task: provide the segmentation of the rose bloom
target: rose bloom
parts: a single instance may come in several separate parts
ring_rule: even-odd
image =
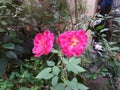
[[[74,31],[68,30],[70,31],[65,32],[62,34],[60,34],[57,40],[57,43],[61,46],[62,52],[65,56],[69,57],[76,56],[74,57],[80,56],[83,52],[87,44],[88,38],[84,30],[78,30]]]
[[[44,54],[45,55],[47,55],[51,50],[53,46],[54,38],[53,32],[52,34],[49,30],[45,30],[43,34],[42,33],[38,33],[35,37],[33,42],[34,46],[34,48],[32,50],[33,54],[35,54],[35,57],[39,57]]]

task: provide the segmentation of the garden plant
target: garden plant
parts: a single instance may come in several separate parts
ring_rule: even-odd
[[[0,0],[0,90],[119,90],[119,84],[120,68],[119,70],[120,64],[120,41],[119,18],[114,18],[107,14],[103,16],[97,13],[95,16],[91,17],[86,16],[86,10],[84,3],[80,0],[73,0],[75,5],[73,12],[72,13],[71,7],[68,2],[68,0],[8,0]],[[110,28],[105,28],[106,22],[110,24]]]

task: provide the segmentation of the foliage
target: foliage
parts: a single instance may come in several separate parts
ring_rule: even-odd
[[[37,59],[32,57],[29,61],[28,59],[24,62],[27,63],[19,67],[17,65],[17,68],[13,67],[11,68],[15,70],[11,70],[10,75],[6,74],[8,73],[4,74],[4,77],[6,78],[1,78],[0,81],[0,89],[2,90],[6,90],[4,89],[9,90],[15,89],[18,90],[24,89],[25,90],[42,90],[40,89],[44,88],[44,82],[41,80],[36,79],[34,78],[36,74],[37,74],[40,69],[39,66],[43,64],[43,63],[35,60]]]
[[[12,24],[13,28],[16,23],[16,22],[20,22],[16,20],[18,20],[17,18],[19,17],[15,17],[13,16],[17,13],[16,10],[16,6],[17,8],[20,6],[10,3],[12,2],[1,1],[0,4],[0,17],[1,15],[0,22],[1,20],[0,25],[0,49],[1,49],[0,52],[1,53],[0,56],[1,67],[0,68],[0,76],[4,73],[6,66],[7,68],[8,61],[12,61],[13,63],[22,64],[23,64],[22,60],[20,60],[20,54],[24,52],[24,48],[21,45],[23,41],[23,39],[22,41],[19,37],[18,39],[19,36],[16,35],[18,34],[17,30],[16,30],[12,28],[11,27]],[[19,14],[19,11],[18,12]]]
[[[54,90],[86,90],[89,88],[93,90],[103,90],[104,87],[107,90],[115,90],[116,84],[117,82],[116,78],[119,78],[120,72],[119,68],[120,66],[120,43],[119,39],[120,35],[119,24],[119,18],[113,18],[108,15],[103,16],[99,14],[95,17],[90,18],[81,12],[85,7],[82,7],[82,2],[77,3],[80,5],[74,9],[78,10],[80,11],[76,13],[81,13],[83,14],[74,16],[73,17],[73,13],[71,13],[66,1],[58,0],[49,0],[49,2],[46,2],[47,0],[0,0],[0,76],[3,78],[0,78],[0,89],[3,90],[45,90],[49,89]],[[42,55],[41,57],[37,58],[33,58],[31,53],[33,46],[32,42],[35,35],[39,32],[44,32],[42,31],[46,29],[50,29],[53,34],[54,32],[55,37],[61,33],[69,29],[72,30],[83,29],[87,31],[89,28],[92,32],[92,37],[93,37],[91,45],[87,47],[87,48],[82,56],[77,58],[75,57],[68,58],[64,57],[56,44],[54,44],[54,48],[51,53],[46,56]],[[99,76],[106,77],[109,83],[109,86],[99,87],[92,87],[93,85],[89,86],[88,82],[92,80],[96,80]],[[106,23],[112,25],[112,28],[106,28]],[[39,1],[39,3],[34,2]],[[79,0],[74,0],[77,1]]]
[[[58,51],[53,49],[52,51],[54,54],[58,54],[60,56],[60,60],[56,61],[57,60],[53,61],[54,60],[47,61],[47,67],[41,71],[40,72],[36,77],[36,78],[41,79],[50,80],[51,85],[50,89],[51,87],[51,90],[64,90],[62,89],[69,90],[74,90],[72,89],[79,90],[87,90],[88,88],[84,85],[81,83],[80,82],[76,77],[76,76],[80,77],[81,77],[80,75],[82,74],[80,73],[87,71],[82,67],[80,66],[81,62],[81,60],[82,59],[73,57],[69,58],[63,58],[65,57],[60,54],[62,53]]]
[[[117,31],[115,27],[118,27],[117,24],[115,24],[113,20],[115,19],[109,15],[107,15],[103,16],[99,14],[98,13],[95,19],[94,17],[94,27],[91,27],[91,29],[93,32],[93,39],[92,46],[93,48],[88,50],[87,52],[89,52],[88,57],[90,58],[91,62],[89,65],[89,69],[87,70],[90,71],[86,74],[89,79],[97,79],[101,74],[104,77],[110,78],[109,79],[111,87],[111,89],[115,90],[116,85],[115,85],[117,81],[114,79],[118,77],[119,69],[118,70],[119,65],[119,61],[120,59],[118,54],[120,53],[119,40],[118,41],[119,35],[113,32],[119,32],[117,28]],[[110,89],[106,85],[105,88]],[[111,26],[109,27],[108,28],[108,23]],[[99,88],[98,86],[97,90]],[[114,23],[111,23],[112,22]]]

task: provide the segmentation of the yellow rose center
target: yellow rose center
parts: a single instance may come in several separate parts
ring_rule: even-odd
[[[72,43],[71,44],[72,46],[76,46],[78,43],[78,42],[77,38],[75,38],[73,37],[71,41]]]

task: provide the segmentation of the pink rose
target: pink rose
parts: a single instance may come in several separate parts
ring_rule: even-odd
[[[53,32],[52,34],[49,30],[45,30],[43,34],[42,33],[38,33],[35,37],[33,42],[34,46],[34,48],[32,50],[33,54],[35,54],[35,57],[39,57],[44,54],[45,55],[47,55],[51,50],[53,46],[54,38]]]
[[[62,34],[60,34],[57,40],[57,42],[61,47],[63,54],[68,57],[76,56],[80,56],[83,52],[87,44],[88,38],[84,30],[82,30],[70,31],[72,30],[68,31]]]

